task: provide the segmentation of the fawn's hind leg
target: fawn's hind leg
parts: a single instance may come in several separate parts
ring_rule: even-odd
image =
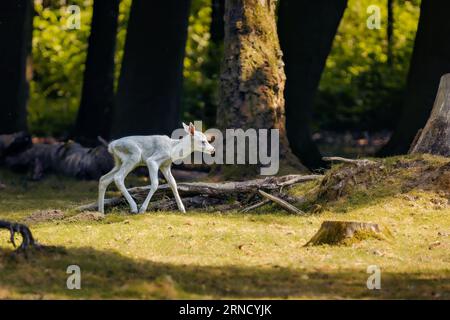
[[[99,183],[98,204],[98,210],[99,212],[104,213],[104,200],[107,188],[114,180],[114,176],[118,171],[120,168],[121,162],[119,161],[121,160],[116,157],[114,157],[115,165],[113,169],[109,172],[100,178]]]
[[[113,151],[116,156],[121,159],[121,165],[119,169],[114,176],[114,181],[117,187],[125,198],[129,205],[132,213],[137,213],[138,211],[136,203],[129,193],[125,185],[125,179],[128,174],[138,166],[141,161],[141,150],[133,143],[124,143],[122,144],[117,144],[113,147]]]

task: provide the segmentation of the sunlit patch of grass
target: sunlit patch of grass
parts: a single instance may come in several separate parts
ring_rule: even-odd
[[[115,209],[101,221],[81,221],[71,222],[64,220],[36,223],[30,227],[39,242],[57,249],[29,252],[28,257],[12,255],[7,231],[0,232],[0,298],[261,298],[450,298],[450,208],[444,196],[432,190],[413,190],[406,192],[388,192],[385,185],[379,185],[380,190],[351,194],[344,200],[325,204],[322,213],[303,216],[290,215],[273,205],[264,207],[255,213],[243,214],[235,211],[224,213],[189,212],[185,214],[174,212],[163,212],[132,215],[121,209]],[[75,215],[73,208],[81,203],[93,201],[96,197],[97,183],[54,177],[50,177],[41,182],[28,182],[24,177],[0,171],[0,181],[8,186],[0,192],[0,219],[20,220],[37,210],[60,209],[68,216]],[[325,219],[375,222],[388,227],[393,234],[393,241],[370,239],[347,246],[327,246],[303,247]],[[67,265],[80,265],[82,277],[82,290],[67,290]],[[382,272],[382,289],[373,291],[366,288],[368,265],[378,265]],[[312,182],[290,190],[297,196],[307,193],[316,183]]]

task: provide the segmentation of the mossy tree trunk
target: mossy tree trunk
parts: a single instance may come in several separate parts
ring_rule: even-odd
[[[190,9],[190,0],[166,0],[162,1],[134,0],[132,3],[122,65],[117,94],[117,105],[115,111],[112,132],[114,138],[128,135],[141,134],[171,134],[173,130],[180,126],[180,110],[183,73],[183,64],[187,35],[188,21]]]
[[[388,143],[379,153],[382,156],[407,153],[419,129],[424,127],[431,110],[436,94],[439,85],[439,81],[442,75],[450,72],[450,42],[445,40],[446,36],[450,34],[450,20],[447,13],[450,12],[450,1],[422,0],[418,28],[411,61],[402,113],[397,127]]]
[[[285,93],[286,105],[286,124],[287,134],[291,148],[295,155],[301,159],[302,163],[311,168],[317,168],[326,166],[316,145],[312,140],[309,123],[312,115],[313,101],[318,88],[320,79],[336,33],[347,4],[347,0],[336,0],[332,1],[324,0],[282,0],[279,9],[278,27],[282,51],[283,49],[287,80]]]
[[[225,0],[225,32],[224,55],[220,83],[220,101],[218,111],[218,123],[220,128],[265,129],[279,129],[280,137],[280,157],[285,158],[295,159],[291,153],[286,135],[285,124],[284,98],[283,94],[285,82],[284,64],[282,60],[282,52],[279,45],[276,23],[276,11],[277,1],[263,0]]]
[[[411,153],[427,153],[445,156],[450,156],[450,74],[445,74],[441,79],[438,91],[430,117],[426,125],[420,133],[416,143],[411,148]]]
[[[119,7],[120,0],[94,0],[93,13],[84,77],[82,95],[75,128],[75,137],[77,141],[81,142],[85,145],[92,145],[98,143],[97,137],[100,136],[108,140],[114,97],[114,79],[115,53]]]
[[[1,98],[0,115],[0,133],[4,134],[27,130],[26,117],[26,108],[29,92],[29,87],[28,82],[31,76],[27,69],[30,63],[31,42],[32,34],[33,0],[2,0],[0,3],[0,94]]]

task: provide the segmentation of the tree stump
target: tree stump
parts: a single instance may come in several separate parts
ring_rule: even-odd
[[[426,153],[445,156],[450,156],[450,74],[446,74],[441,77],[440,83],[437,94],[431,114],[426,125],[420,133],[419,133],[417,141],[411,146],[410,153]]]
[[[368,239],[377,239],[382,240],[387,238],[391,234],[387,228],[380,227],[377,223],[372,223],[349,221],[324,221],[318,231],[304,246],[327,244],[334,245],[346,245]]]

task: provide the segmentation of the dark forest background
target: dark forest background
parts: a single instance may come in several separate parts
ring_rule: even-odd
[[[115,0],[22,0],[18,1],[1,1],[0,14],[5,21],[0,28],[0,35],[3,39],[0,54],[1,88],[3,99],[0,134],[26,130],[35,136],[49,136],[64,140],[73,139],[87,146],[98,144],[97,135],[107,140],[123,135],[169,133],[183,121],[202,120],[207,127],[216,126],[224,36],[224,0],[147,1]],[[405,1],[388,0],[310,1],[280,0],[277,11],[278,32],[287,78],[285,91],[287,136],[293,152],[310,168],[320,163],[319,148],[322,153],[359,153],[372,154],[377,151],[382,155],[405,153],[417,132],[424,125],[432,106],[440,76],[449,71],[450,61],[447,45],[439,39],[439,34],[450,28],[444,13],[450,8],[446,1],[417,0]],[[366,10],[371,4],[381,8],[381,29],[368,29],[366,22],[371,13]],[[69,5],[78,5],[81,9],[81,29],[67,30],[70,17]]]

